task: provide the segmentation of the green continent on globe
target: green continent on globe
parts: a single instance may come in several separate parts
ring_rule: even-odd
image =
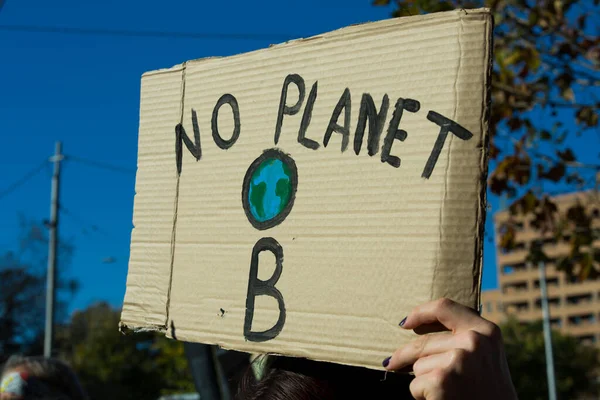
[[[281,203],[280,211],[283,210],[290,200],[292,189],[291,179],[292,173],[287,163],[282,163],[282,169],[285,177],[278,180],[276,188],[276,195],[281,198]]]
[[[259,218],[262,219],[265,217],[264,204],[264,200],[267,187],[266,182],[261,182],[257,184],[255,183],[254,178],[251,183],[252,190],[250,192],[249,201],[251,205],[257,213]]]
[[[280,198],[280,204],[278,210],[279,214],[287,205],[289,201],[291,193],[291,186],[289,178],[280,178],[277,182],[275,192],[276,196]]]

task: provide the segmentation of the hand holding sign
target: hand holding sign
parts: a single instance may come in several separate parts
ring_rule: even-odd
[[[511,379],[504,351],[500,329],[494,324],[482,318],[471,309],[447,299],[442,299],[416,307],[400,324],[405,329],[416,329],[426,324],[440,323],[450,331],[421,336],[411,343],[401,348],[383,362],[384,367],[389,371],[399,370],[412,366],[416,378],[411,382],[410,390],[415,399],[497,399],[501,400],[517,399]]]

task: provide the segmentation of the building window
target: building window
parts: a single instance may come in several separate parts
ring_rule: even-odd
[[[595,322],[595,318],[593,314],[589,313],[590,314],[585,314],[573,315],[568,318],[568,324],[573,326],[594,324]]]
[[[559,286],[559,281],[558,277],[553,277],[555,278],[548,278],[546,279],[546,283],[547,287],[554,287]],[[534,281],[534,286],[536,289],[540,287],[540,280],[538,279]]]
[[[502,271],[503,275],[509,275],[513,273],[514,273],[514,269],[512,265],[505,265],[502,267]]]
[[[556,327],[558,328],[562,326],[562,322],[560,318],[554,318],[550,320],[550,323],[552,327]]]
[[[493,311],[493,303],[491,301],[487,301],[489,302],[486,302],[486,313],[492,313]]]
[[[525,281],[520,281],[522,282],[517,282],[503,285],[503,293],[509,293],[522,292],[527,291],[528,287],[528,283]]]
[[[561,302],[559,297],[550,297],[552,298],[548,298],[548,305],[551,306],[559,306]],[[541,309],[542,307],[541,302],[541,298],[537,298],[535,302],[535,304],[537,309]]]
[[[587,304],[592,302],[593,298],[592,293],[587,293],[585,294],[573,295],[566,297],[567,306],[568,305]]]
[[[501,270],[503,275],[509,275],[516,272],[521,272],[526,270],[527,268],[525,263],[518,263],[516,264],[505,264],[503,265]]]
[[[504,310],[503,303],[500,301],[498,301],[497,304],[497,311],[499,312],[503,312]]]
[[[523,302],[518,302],[510,303],[506,305],[509,312],[515,312],[519,313],[520,312],[525,312],[529,310],[529,303],[525,301]]]
[[[596,343],[596,339],[594,335],[582,335],[577,337],[579,340],[581,344],[588,345],[592,345]]]
[[[504,254],[508,254],[514,251],[521,251],[525,250],[527,246],[525,242],[516,242],[513,247],[509,249],[505,248],[501,248],[501,252]]]

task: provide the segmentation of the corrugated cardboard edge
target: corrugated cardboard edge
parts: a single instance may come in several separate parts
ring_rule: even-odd
[[[477,15],[486,17],[486,33],[488,45],[485,62],[487,69],[483,84],[483,108],[481,118],[481,139],[480,178],[478,184],[479,199],[476,212],[475,225],[474,252],[473,265],[471,270],[473,279],[470,296],[471,301],[465,305],[479,311],[481,299],[482,267],[483,259],[483,243],[487,204],[486,192],[487,186],[489,139],[489,115],[491,108],[491,76],[493,64],[493,17],[487,8],[480,9],[451,11],[471,15]],[[432,293],[431,300],[447,297],[446,286],[440,279],[453,273],[455,269],[451,259],[447,254],[451,252],[451,244],[447,244],[444,249],[444,243],[440,241],[440,252],[432,283]],[[441,213],[442,227],[446,225],[444,209],[442,205]],[[446,178],[452,175],[451,171],[447,171]],[[461,120],[456,115],[454,120]]]
[[[137,304],[128,302],[130,285],[130,274],[128,274],[127,288],[121,316],[121,320],[119,324],[119,329],[121,333],[154,332],[166,332],[169,310],[171,282],[173,269],[173,262],[175,239],[174,235],[176,226],[178,199],[178,186],[179,180],[177,174],[174,174],[177,180],[174,196],[174,207],[172,229],[170,243],[169,259],[170,259],[168,284],[165,285],[164,289],[166,293],[166,300],[164,304],[158,300],[154,304],[149,307],[141,307]],[[144,83],[148,78],[163,74],[180,74],[180,99],[178,119],[180,123],[183,117],[184,103],[184,92],[186,63],[182,63],[169,68],[152,71],[143,74],[141,82],[141,98],[144,98]],[[146,308],[155,308],[154,312],[159,314],[164,321],[162,324],[158,324],[157,317],[151,322],[139,324],[146,319],[143,313],[146,312]],[[141,147],[144,139],[142,136],[142,121],[145,112],[148,112],[141,103],[139,116],[140,120],[138,146]],[[142,194],[138,190],[137,186],[139,174],[136,174],[136,198],[133,202],[137,201],[137,196]],[[135,232],[139,228],[135,226],[135,214],[134,216],[134,226],[132,232],[132,239]],[[133,251],[130,254],[130,267],[134,256]],[[164,311],[156,311],[164,307]],[[138,170],[139,168],[139,158],[138,160]]]
[[[483,247],[485,232],[485,226],[488,206],[487,199],[487,182],[489,166],[489,158],[490,128],[489,124],[491,109],[492,97],[491,93],[492,87],[493,55],[494,43],[494,32],[495,22],[493,16],[488,10],[490,19],[487,28],[488,45],[487,58],[486,62],[488,66],[486,77],[486,90],[484,100],[485,110],[482,116],[483,144],[482,159],[481,163],[482,167],[482,184],[480,190],[480,199],[478,220],[480,221],[479,230],[479,246],[476,255],[476,259],[479,259],[479,268],[475,271],[478,277],[477,282],[477,295],[475,307],[480,313],[481,309],[481,287],[483,275]]]
[[[311,45],[314,40],[337,40],[362,29],[364,25],[372,24],[373,29],[377,29],[376,25],[393,22],[396,26],[404,28],[411,25],[418,24],[427,21],[433,22],[446,17],[450,14],[454,14],[459,18],[460,14],[466,15],[487,14],[491,16],[489,8],[467,9],[461,9],[406,17],[394,18],[385,20],[357,23],[324,33],[311,36],[304,38],[298,38],[276,44],[272,44],[268,47],[225,57],[217,56],[211,56],[190,60],[170,67],[146,72],[142,74],[142,78],[158,74],[170,73],[178,71],[190,64],[210,62],[220,60],[224,58],[231,59],[236,59],[240,57],[245,57],[250,54],[258,53],[293,46]]]

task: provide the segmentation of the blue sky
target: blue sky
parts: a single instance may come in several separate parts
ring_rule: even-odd
[[[133,171],[136,164],[140,76],[145,71],[167,67],[187,60],[209,56],[225,56],[265,47],[286,37],[290,39],[309,36],[351,24],[388,18],[391,8],[373,8],[369,0],[287,2],[283,1],[233,2],[131,0],[127,1],[35,0],[8,0],[0,12],[0,25],[27,25],[145,31],[236,33],[274,35],[273,40],[213,40],[174,38],[149,38],[14,32],[0,30],[0,132],[2,139],[0,150],[0,191],[52,154],[55,140],[63,140],[66,155],[117,165]],[[96,301],[105,300],[119,307],[124,295],[131,228],[135,175],[131,173],[105,170],[72,160],[65,162],[62,186],[62,206],[70,212],[61,216],[60,236],[73,241],[76,251],[71,266],[61,272],[80,281],[82,287],[72,303],[72,309],[81,309]],[[0,252],[17,247],[18,213],[38,222],[48,218],[50,183],[48,168],[14,192],[0,200]],[[494,250],[491,242],[486,240],[484,289],[496,286]],[[492,201],[492,212],[498,207],[498,201]]]

